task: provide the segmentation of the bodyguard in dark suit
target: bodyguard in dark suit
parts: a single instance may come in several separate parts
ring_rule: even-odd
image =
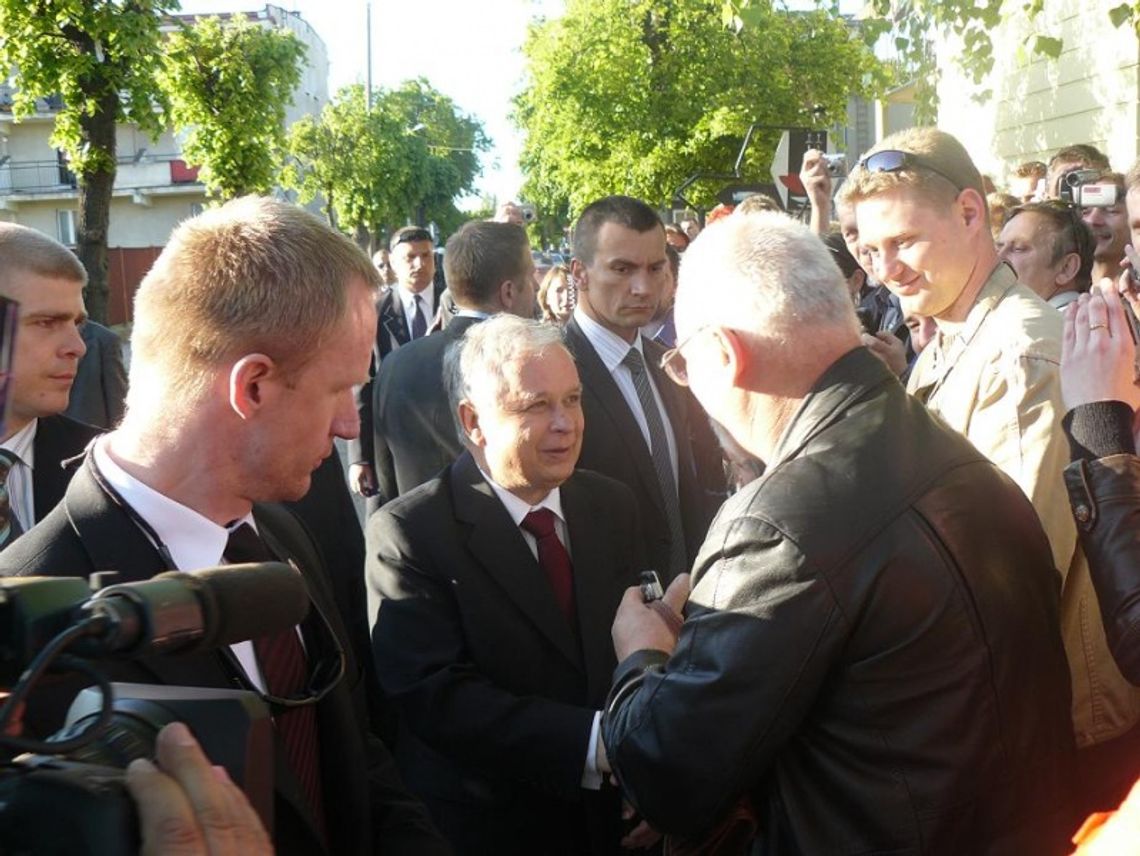
[[[294,516],[271,502],[300,499],[310,488],[311,473],[332,450],[333,439],[354,437],[358,427],[351,388],[365,377],[374,328],[375,269],[355,245],[303,210],[277,200],[244,198],[187,221],[178,228],[137,292],[128,413],[120,427],[97,441],[58,509],[0,557],[0,571],[10,574],[77,574],[114,569],[126,580],[143,580],[169,568],[191,573],[214,565],[272,557],[294,562],[306,579],[313,608],[301,627],[200,655],[136,660],[116,667],[115,678],[166,684],[255,689],[267,696],[299,698],[327,661],[344,657],[345,673],[322,699],[311,704],[287,707],[269,701],[274,718],[276,803],[273,836],[277,853],[446,853],[421,807],[403,791],[383,744],[368,734],[364,673],[315,542]],[[28,725],[37,732],[51,732],[63,709],[50,705],[29,709]]]
[[[74,467],[64,468],[63,464],[78,455],[99,430],[60,415],[68,407],[78,364],[86,349],[80,330],[86,319],[82,291],[87,279],[84,268],[67,248],[36,230],[4,222],[0,226],[0,296],[19,303],[19,317],[6,393],[8,406],[7,422],[0,428],[0,549],[47,515],[62,497]]]
[[[360,437],[348,442],[349,478],[353,490],[368,498],[369,513],[379,505],[376,496],[376,476],[373,465],[374,379],[384,359],[399,348],[430,333],[445,289],[444,283],[435,281],[435,255],[434,240],[429,230],[419,227],[410,226],[395,231],[390,242],[389,265],[397,280],[378,297],[376,336],[367,381],[359,386],[355,393],[361,426]]]
[[[572,271],[578,287],[578,303],[567,329],[567,342],[577,362],[583,386],[583,409],[587,420],[580,464],[623,482],[633,490],[644,521],[651,563],[668,579],[687,570],[725,493],[723,469],[715,437],[691,396],[668,382],[658,364],[665,349],[642,336],[639,329],[652,319],[670,279],[663,225],[655,212],[641,201],[625,196],[609,196],[586,207],[575,226]]]
[[[469,221],[448,240],[444,257],[450,292],[459,311],[440,333],[422,338],[392,352],[382,364],[374,386],[373,439],[377,485],[381,504],[435,477],[462,453],[442,380],[444,353],[473,325],[501,311],[533,319],[535,312],[534,265],[525,231],[517,225],[487,221]]]
[[[401,714],[402,730],[396,756],[409,787],[425,800],[436,822],[459,853],[470,854],[602,854],[619,852],[621,836],[618,795],[598,777],[597,715],[615,664],[608,628],[622,594],[642,566],[636,507],[629,489],[611,479],[575,468],[583,429],[578,375],[556,328],[505,314],[470,328],[460,348],[449,352],[446,377],[468,450],[439,477],[386,504],[367,522],[367,572],[374,650],[382,687]],[[638,828],[636,841],[652,835],[646,826]]]

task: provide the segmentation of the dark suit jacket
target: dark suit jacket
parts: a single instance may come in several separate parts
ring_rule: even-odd
[[[39,418],[33,445],[34,462],[33,479],[34,511],[36,521],[42,521],[62,499],[72,475],[78,467],[78,461],[65,468],[64,463],[78,457],[94,437],[101,433],[99,429],[62,415]]]
[[[426,336],[391,353],[382,365],[374,386],[373,426],[375,471],[381,504],[433,478],[454,461],[463,451],[455,427],[442,377],[443,358],[448,347],[462,338],[466,331],[481,319],[462,316],[455,318],[437,335]]]
[[[631,411],[610,373],[574,318],[566,326],[566,341],[574,355],[583,387],[584,439],[578,466],[594,470],[624,483],[634,492],[644,529],[651,565],[665,579],[668,575],[671,538],[663,499],[648,446]],[[691,563],[703,541],[709,525],[726,494],[724,472],[717,443],[706,418],[690,393],[674,384],[658,366],[663,347],[643,338],[645,361],[664,402],[677,444],[679,495],[687,558]]]
[[[122,342],[117,334],[96,322],[88,320],[81,328],[81,334],[87,349],[78,366],[65,415],[73,419],[105,429],[114,428],[123,416],[127,385],[127,376],[122,354]]]
[[[447,853],[421,808],[403,789],[389,754],[380,741],[367,736],[363,679],[327,579],[307,533],[292,514],[279,506],[256,506],[255,515],[262,538],[277,556],[294,561],[304,574],[313,602],[329,620],[348,661],[344,678],[317,706],[329,847],[327,852],[317,836],[311,815],[278,741],[275,763],[275,845],[279,854]],[[100,570],[118,570],[120,583],[144,580],[170,568],[126,510],[97,484],[90,457],[73,479],[62,502],[46,519],[0,555],[0,575],[86,576]],[[226,651],[99,663],[112,680],[170,685],[250,688]],[[34,733],[49,733],[57,728],[75,691],[88,680],[84,679],[32,697],[25,723]],[[316,629],[314,611],[301,627],[309,652],[327,649]]]
[[[398,289],[394,284],[382,293],[377,302],[377,330],[368,379],[356,392],[357,408],[360,419],[360,438],[348,441],[348,459],[350,464],[361,463],[370,463],[374,462],[373,437],[373,382],[385,357],[410,341],[407,319],[402,301],[397,298]],[[432,285],[437,311],[441,306],[441,295],[445,287],[438,278]],[[428,326],[434,326],[432,318],[427,318]]]
[[[464,453],[444,474],[383,506],[366,525],[367,572],[373,643],[381,684],[401,715],[401,735],[396,754],[409,787],[426,801],[439,827],[462,854],[617,853],[620,835],[616,792],[583,790],[581,784],[593,717],[605,697],[614,666],[610,627],[619,601],[642,567],[636,508],[628,488],[594,473],[578,471],[560,488],[574,568],[577,627],[567,622],[541,569],[504,506],[481,475],[469,453]]]

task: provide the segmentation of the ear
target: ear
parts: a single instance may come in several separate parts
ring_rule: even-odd
[[[1079,254],[1075,253],[1066,254],[1062,263],[1059,268],[1055,278],[1055,283],[1059,286],[1066,285],[1074,279],[1079,271],[1081,260]]]
[[[500,284],[498,291],[499,304],[504,309],[508,311],[513,309],[518,297],[518,289],[513,280],[506,280]]]
[[[243,419],[250,419],[264,406],[268,379],[278,373],[276,365],[271,358],[263,354],[251,354],[243,357],[232,366],[229,378],[229,402],[232,409]]]
[[[573,283],[579,291],[588,291],[588,275],[586,266],[579,260],[575,258],[571,260],[570,271],[573,279]]]
[[[960,215],[964,224],[970,228],[982,227],[988,232],[988,228],[985,224],[987,207],[984,199],[974,188],[966,188],[959,193],[957,203]]]
[[[743,386],[743,380],[746,376],[751,364],[751,353],[744,345],[736,331],[728,328],[718,328],[711,333],[720,346],[720,353],[719,357],[721,364],[731,381],[733,385]]]
[[[479,422],[479,417],[476,409],[468,400],[462,400],[458,406],[458,412],[460,423],[467,438],[474,445],[480,447],[485,446],[485,440]]]

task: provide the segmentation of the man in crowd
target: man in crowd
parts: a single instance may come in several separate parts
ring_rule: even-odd
[[[1102,278],[1117,279],[1123,269],[1124,248],[1129,242],[1129,226],[1126,206],[1124,177],[1117,173],[1105,172],[1097,179],[1097,183],[1115,187],[1117,200],[1111,205],[1094,205],[1082,208],[1082,216],[1094,239],[1092,281],[1099,283]]]
[[[1094,244],[1092,235],[1076,208],[1052,201],[1026,204],[1012,209],[997,241],[998,256],[1013,268],[1019,282],[1059,310],[1077,299],[1080,293],[1087,292],[1091,284]]]
[[[1039,201],[1039,196],[1043,197],[1046,180],[1047,170],[1046,164],[1039,161],[1027,161],[1018,165],[1011,175],[1009,185],[1010,194],[1019,200],[1022,204]]]
[[[467,451],[439,477],[389,503],[369,519],[367,572],[376,662],[384,690],[400,712],[403,729],[396,753],[408,785],[425,799],[438,824],[460,854],[617,854],[620,850],[620,810],[617,792],[603,785],[597,766],[599,712],[615,663],[608,629],[622,594],[643,566],[636,509],[630,489],[604,476],[575,469],[583,433],[582,387],[558,327],[505,314],[472,326],[446,357],[445,374],[455,425]]]
[[[401,346],[427,335],[432,326],[444,289],[444,282],[435,283],[435,256],[434,239],[426,228],[410,226],[396,230],[390,241],[389,263],[396,283],[380,296],[377,306],[378,319],[369,377],[357,390],[357,405],[361,426],[360,437],[348,443],[349,475],[350,483],[355,491],[368,499],[367,505],[370,512],[378,507],[376,475],[374,469],[373,429],[374,425],[373,400],[374,379],[384,358]]]
[[[127,375],[122,353],[122,343],[117,333],[89,319],[81,325],[80,331],[86,351],[80,359],[65,415],[77,421],[103,429],[114,428],[123,416],[127,386]]]
[[[466,224],[448,240],[444,260],[449,288],[459,312],[440,334],[424,337],[392,352],[383,363],[374,386],[374,449],[378,496],[381,504],[433,478],[459,456],[463,449],[455,432],[442,379],[443,358],[448,347],[462,338],[470,327],[501,311],[532,319],[535,312],[534,266],[527,236],[521,227],[503,222],[475,221]]]
[[[87,319],[82,293],[87,279],[85,269],[67,248],[36,230],[10,223],[0,223],[0,296],[19,302],[19,316],[10,375],[6,390],[8,410],[0,444],[0,550],[45,517],[61,499],[74,468],[64,468],[98,433],[97,429],[64,416],[80,359],[86,351],[80,329]]]
[[[1031,505],[1012,482],[968,443],[908,396],[881,363],[861,346],[855,312],[828,252],[806,227],[776,215],[730,218],[707,229],[687,255],[675,308],[680,344],[666,359],[675,380],[689,384],[705,409],[745,449],[768,464],[765,476],[726,501],[693,568],[692,586],[679,636],[635,588],[626,593],[612,629],[619,664],[602,725],[608,761],[629,799],[649,821],[697,853],[713,839],[759,834],[764,854],[896,852],[944,854],[1057,852],[1068,832],[1064,800],[1072,743],[1067,669],[1058,628],[1058,593],[1049,548]],[[665,608],[684,604],[687,582],[681,577],[666,594]]]
[[[81,576],[113,568],[122,582],[142,581],[168,569],[189,572],[221,564],[274,559],[293,563],[303,575],[314,607],[300,627],[214,652],[103,663],[112,679],[156,684],[255,689],[266,696],[274,715],[275,757],[274,842],[278,853],[438,853],[446,851],[419,804],[404,793],[384,745],[367,734],[364,667],[355,657],[319,552],[304,527],[275,501],[300,499],[309,489],[311,472],[331,453],[335,438],[352,438],[359,428],[351,389],[365,378],[375,329],[376,270],[359,248],[311,214],[285,202],[248,197],[188,220],[177,229],[139,288],[136,299],[127,412],[120,427],[96,442],[56,510],[0,557],[0,574]],[[30,708],[27,723],[41,735],[56,729],[71,697],[57,694]],[[328,692],[300,706],[280,706],[273,698],[300,699],[315,681]],[[320,674],[329,659],[346,667],[340,678]]]
[[[856,207],[861,245],[871,253],[877,277],[899,296],[905,313],[934,317],[939,332],[917,359],[906,388],[1015,480],[1033,503],[1052,546],[1054,565],[1063,575],[1062,630],[1072,674],[1074,726],[1079,753],[1080,795],[1095,807],[1102,798],[1116,805],[1135,773],[1134,756],[1121,750],[1137,739],[1130,736],[1140,721],[1140,691],[1124,680],[1111,657],[1084,556],[1076,548],[1076,531],[1064,490],[1062,472],[1069,459],[1060,420],[1064,412],[1059,379],[1061,316],[1018,281],[1010,268],[1000,262],[990,234],[980,175],[965,149],[953,136],[929,127],[892,134],[864,158],[841,190],[841,198]]]
[[[652,319],[670,282],[663,224],[651,207],[632,197],[609,196],[588,205],[574,228],[572,272],[578,287],[578,304],[566,330],[567,342],[576,360],[583,387],[583,409],[586,421],[580,465],[621,481],[634,491],[645,527],[651,566],[669,579],[687,569],[724,494],[723,470],[712,431],[687,394],[668,383],[658,365],[663,349],[640,334],[640,328]]]
[[[1108,158],[1097,148],[1089,144],[1077,144],[1061,149],[1049,159],[1046,180],[1046,199],[1060,199],[1062,176],[1074,170],[1088,169],[1106,172],[1111,170]]]

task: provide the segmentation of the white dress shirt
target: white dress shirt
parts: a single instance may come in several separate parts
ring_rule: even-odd
[[[425,320],[425,330],[431,327],[435,314],[435,290],[432,283],[422,291],[415,294],[401,285],[396,285],[396,295],[403,305],[406,322],[410,341],[412,337],[412,327],[416,310],[416,296],[420,297]]]
[[[21,527],[23,532],[27,532],[36,523],[34,499],[34,443],[38,427],[38,419],[33,419],[29,424],[0,444],[0,447],[19,457],[19,463],[14,464],[8,475],[7,485],[10,508]]]
[[[94,463],[101,475],[133,510],[154,532],[146,534],[153,540],[157,537],[156,549],[165,549],[176,569],[187,572],[209,569],[226,563],[223,556],[231,531],[245,522],[257,530],[251,513],[227,528],[217,524],[193,510],[158,492],[129,474],[113,460],[107,449],[108,436],[102,436],[96,442],[93,449]],[[232,651],[252,683],[264,693],[266,689],[251,640],[231,645]]]
[[[670,420],[660,393],[649,370],[643,347],[643,339],[640,332],[632,345],[616,334],[591,319],[579,305],[574,312],[575,320],[611,375],[641,430],[647,449],[652,453],[649,427],[638,396],[631,372],[622,362],[631,347],[639,351],[647,367],[646,376],[653,393],[665,432],[672,472],[675,486],[678,479],[678,461],[676,440]]]
[[[520,525],[530,512],[545,508],[550,510],[555,516],[555,533],[567,551],[571,554],[571,549],[567,527],[562,511],[560,495],[560,488],[553,489],[537,504],[531,505],[501,486],[484,471],[480,467],[480,472],[503,504],[528,546],[532,554],[538,559],[537,539]],[[600,725],[601,711],[596,711],[594,717],[587,747],[587,752],[581,784],[583,789],[600,790],[603,774],[597,769],[596,760],[597,745],[600,735]]]

